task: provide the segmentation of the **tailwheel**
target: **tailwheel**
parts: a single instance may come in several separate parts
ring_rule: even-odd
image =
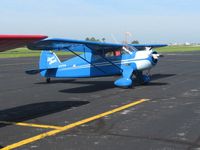
[[[51,82],[51,78],[46,78],[46,83],[50,83]]]

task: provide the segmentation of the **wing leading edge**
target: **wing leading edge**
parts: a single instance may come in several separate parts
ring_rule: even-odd
[[[147,47],[150,47],[152,50],[152,48],[156,48],[168,46],[167,44],[129,44],[139,50],[143,50]]]
[[[82,51],[78,48],[81,46],[86,46],[92,50],[95,51],[103,51],[101,50],[107,51],[116,50],[120,49],[125,46],[129,46],[134,47],[139,50],[144,49],[145,49],[145,47],[155,48],[167,46],[166,44],[127,44],[123,44],[107,43],[97,42],[85,41],[77,40],[63,39],[59,39],[54,38],[50,39],[45,39],[28,45],[28,48],[32,50],[60,50],[67,49],[71,47],[77,47],[77,50],[76,48],[73,50],[78,51]]]
[[[48,39],[42,40],[38,42],[34,43],[28,45],[28,48],[32,50],[62,50],[67,49],[73,47],[78,47],[73,49],[76,51],[81,51],[83,50],[79,47],[85,46],[94,51],[104,50],[107,51],[121,48],[124,45],[120,44],[107,43],[95,42],[87,41],[75,40],[65,39],[51,38],[53,39]]]
[[[118,50],[125,46],[135,47],[137,50],[145,49],[145,47],[155,48],[159,47],[168,46],[165,44],[121,44],[109,43],[95,42],[79,40],[64,39],[58,38],[47,38],[47,36],[43,35],[0,35],[0,52],[16,48],[27,46],[29,49],[34,50],[63,50],[71,48],[73,48],[73,51],[80,52],[84,51],[83,50],[84,45],[85,46],[92,50],[96,52],[101,51],[107,51]]]

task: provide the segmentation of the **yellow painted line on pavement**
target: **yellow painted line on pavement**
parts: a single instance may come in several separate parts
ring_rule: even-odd
[[[135,101],[126,105],[122,106],[106,112],[99,114],[89,118],[84,119],[68,125],[61,127],[61,128],[50,131],[34,136],[30,138],[25,139],[16,143],[9,145],[1,149],[2,150],[9,150],[14,149],[27,144],[40,140],[47,137],[52,136],[57,134],[68,130],[76,127],[90,122],[101,118],[115,113],[129,108],[145,102],[149,100],[150,99],[140,99],[142,100]]]
[[[59,126],[47,125],[38,124],[28,123],[18,122],[14,122],[0,121],[1,124],[15,125],[20,126],[32,127],[39,128],[54,129],[59,129],[63,127]]]

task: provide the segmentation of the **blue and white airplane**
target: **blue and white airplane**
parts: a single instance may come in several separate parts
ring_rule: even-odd
[[[98,77],[120,75],[122,76],[114,82],[115,85],[121,87],[131,87],[134,82],[134,76],[139,79],[142,84],[150,82],[150,76],[147,74],[143,74],[143,71],[149,70],[157,64],[160,55],[152,49],[160,47],[167,46],[166,44],[122,44],[106,43],[86,41],[73,40],[56,38],[48,38],[45,36],[39,36],[32,41],[31,36],[27,36],[27,37],[23,35],[23,39],[22,37],[21,40],[14,40],[14,48],[19,47],[26,45],[29,49],[34,50],[42,50],[39,63],[39,69],[26,71],[26,73],[30,74],[34,74],[39,73],[44,77],[45,77],[48,84],[51,80],[51,78],[77,78]],[[63,51],[70,52],[76,56],[65,61],[61,62],[57,56],[53,51]],[[12,38],[4,40],[4,47],[0,47],[0,52],[5,47],[5,43],[9,44]],[[1,35],[0,38],[0,46],[2,45],[1,42]],[[12,46],[7,46],[10,50]],[[20,42],[24,44],[19,45]],[[17,36],[20,37],[20,35]]]

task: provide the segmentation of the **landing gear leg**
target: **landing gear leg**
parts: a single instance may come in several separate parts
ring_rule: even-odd
[[[145,85],[149,83],[150,81],[150,76],[148,75],[143,75],[143,84],[145,84]]]
[[[46,83],[50,83],[51,82],[51,78],[46,78]]]
[[[140,84],[148,84],[150,81],[150,76],[148,72],[145,76],[142,71],[137,71],[136,74],[136,76]]]

